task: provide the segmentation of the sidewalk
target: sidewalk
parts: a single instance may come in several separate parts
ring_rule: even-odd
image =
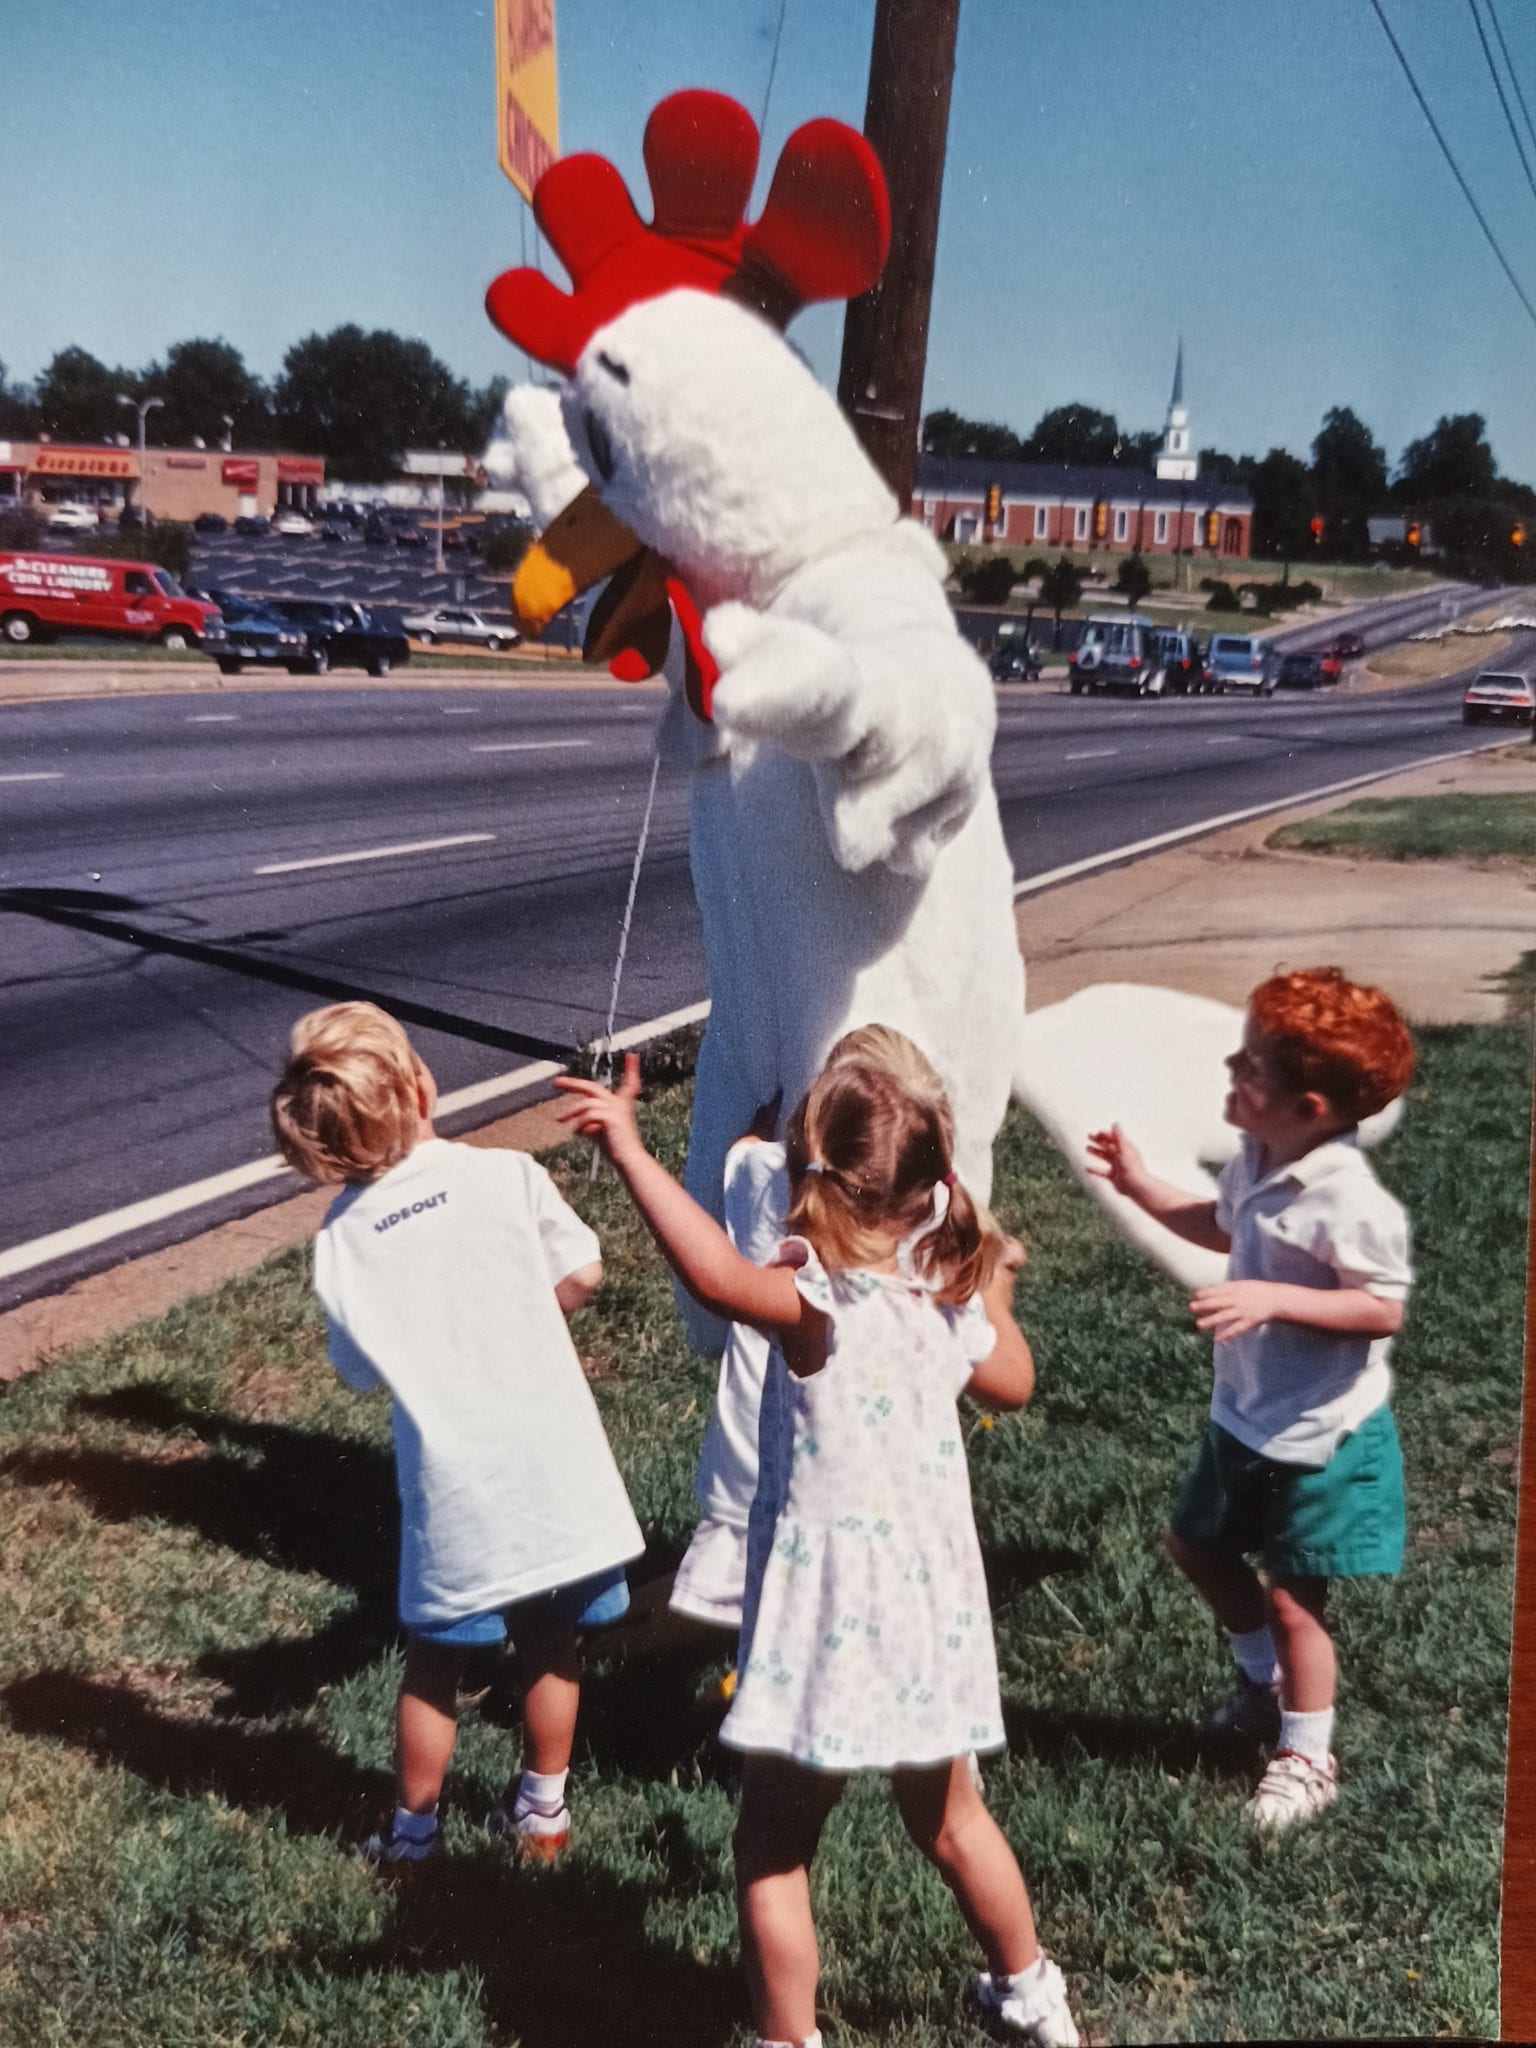
[[[1420,1025],[1497,1021],[1509,1014],[1504,979],[1536,936],[1536,873],[1514,863],[1427,862],[1407,865],[1264,849],[1278,825],[1368,796],[1536,792],[1536,746],[1509,747],[1421,768],[1320,803],[1298,806],[1070,883],[1019,904],[1017,923],[1028,969],[1028,1007],[1037,1009],[1095,981],[1145,981],[1241,1004],[1257,982],[1285,967],[1336,963],[1354,978],[1383,985]],[[99,1340],[239,1276],[309,1238],[331,1197],[316,1190],[0,1315],[0,1381],[17,1377],[62,1352]],[[467,1143],[544,1150],[566,1136],[546,1102],[479,1129]]]
[[[335,669],[322,678],[246,669],[240,676],[225,678],[210,661],[94,658],[52,661],[0,657],[0,704],[178,694],[337,690],[389,691],[435,689],[462,691],[467,685],[494,690],[610,690],[660,693],[666,686],[659,678],[633,684],[616,681],[604,670],[585,668],[576,655],[544,654],[529,658],[521,669],[511,669],[490,658],[469,656],[462,665],[424,667],[414,662],[386,678],[376,680],[360,670]]]

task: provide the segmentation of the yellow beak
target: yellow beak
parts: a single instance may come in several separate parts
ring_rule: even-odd
[[[522,559],[512,583],[512,607],[524,638],[537,639],[556,615],[577,596],[638,554],[642,543],[605,506],[595,487],[590,485],[561,512]]]

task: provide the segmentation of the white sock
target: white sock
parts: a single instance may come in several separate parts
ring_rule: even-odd
[[[435,1804],[427,1813],[416,1813],[397,1805],[395,1809],[391,1832],[394,1839],[408,1841],[419,1844],[430,1840],[438,1831],[438,1814]]]
[[[1277,1683],[1280,1675],[1272,1633],[1267,1623],[1253,1630],[1242,1632],[1227,1631],[1234,1658],[1239,1668],[1252,1683],[1259,1686],[1271,1686]]]
[[[1006,1986],[1009,1991],[1024,1993],[1043,1985],[1047,1961],[1045,1954],[1041,1950],[1034,1964],[1009,1976],[994,1976],[994,1983]]]
[[[1308,1712],[1293,1712],[1282,1709],[1279,1749],[1292,1751],[1306,1758],[1320,1768],[1326,1769],[1329,1762],[1335,1710],[1330,1708]]]
[[[776,2042],[758,2036],[757,2048],[823,2048],[821,2032],[817,2029],[801,2043]]]
[[[553,1819],[563,1808],[568,1771],[546,1774],[523,1770],[514,1803],[514,1815],[519,1818],[532,1811]]]

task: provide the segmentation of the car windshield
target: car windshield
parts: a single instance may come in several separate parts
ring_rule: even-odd
[[[332,620],[330,608],[322,604],[302,601],[285,601],[277,608],[285,617],[309,624],[328,626]]]
[[[1246,658],[1253,652],[1252,644],[1248,639],[1220,636],[1212,641],[1211,648],[1212,655],[1224,655]]]
[[[1506,674],[1494,672],[1485,672],[1476,678],[1475,687],[1492,687],[1522,691],[1529,690],[1531,686],[1528,679],[1518,674]]]
[[[176,578],[166,570],[156,568],[152,573],[154,582],[163,594],[174,599],[182,599],[187,595]]]

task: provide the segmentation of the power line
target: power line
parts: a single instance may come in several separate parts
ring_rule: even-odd
[[[1516,125],[1484,31],[1475,0],[1467,0],[1490,73],[1508,126],[1533,196],[1536,199],[1536,181],[1526,156],[1519,130]]]
[[[1379,0],[1369,1],[1388,39],[1418,103],[1452,171],[1488,242],[1534,326],[1536,326],[1536,311],[1495,238],[1428,105],[1403,52],[1382,10]]]
[[[1497,15],[1493,0],[1487,0],[1488,10],[1510,79],[1525,118],[1527,129],[1535,146],[1536,144],[1536,127],[1522,92]]]

